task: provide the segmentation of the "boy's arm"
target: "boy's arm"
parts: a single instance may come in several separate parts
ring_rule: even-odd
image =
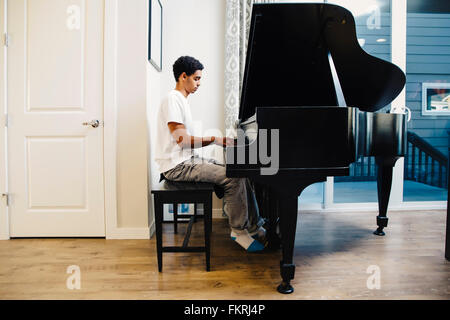
[[[198,137],[192,136],[188,134],[184,124],[173,122],[169,122],[168,125],[170,131],[177,143],[179,145],[183,148],[198,148],[203,147],[209,145],[213,143],[217,145],[225,147],[227,145],[234,145],[234,140],[229,138],[215,137],[216,136],[206,137]]]

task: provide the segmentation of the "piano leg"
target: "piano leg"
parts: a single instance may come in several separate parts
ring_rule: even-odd
[[[280,262],[280,271],[282,279],[282,283],[277,288],[278,292],[285,294],[292,293],[294,290],[289,281],[294,278],[295,270],[295,265],[293,262],[293,258],[295,239],[297,221],[298,205],[298,194],[293,195],[281,196],[279,201],[280,215],[281,240],[282,252],[282,259]]]
[[[378,228],[373,233],[379,236],[384,236],[385,234],[383,230],[388,225],[387,211],[391,189],[392,184],[392,180],[393,168],[398,157],[376,157],[376,163],[378,167],[377,184],[378,198],[379,214],[377,217],[377,224]]]
[[[295,265],[293,261],[298,211],[298,198],[304,189],[310,185],[318,182],[322,182],[326,181],[326,177],[312,177],[304,180],[300,180],[295,177],[289,177],[282,179],[276,178],[270,182],[266,176],[265,180],[267,185],[270,186],[268,193],[271,199],[270,208],[273,211],[269,217],[274,221],[274,213],[278,212],[279,216],[282,253],[282,258],[280,262],[280,273],[282,278],[282,282],[277,288],[278,292],[285,294],[291,294],[294,290],[290,283],[295,274]],[[272,232],[275,224],[272,221]],[[278,206],[277,210],[273,207]]]

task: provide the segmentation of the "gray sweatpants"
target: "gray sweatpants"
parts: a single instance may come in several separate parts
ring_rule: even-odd
[[[232,178],[226,177],[226,171],[225,166],[217,163],[212,159],[206,159],[198,157],[194,157],[181,163],[172,169],[163,173],[168,180],[177,181],[208,182],[221,186],[224,190],[224,210],[229,220],[229,224],[231,228],[240,230],[247,229],[251,232],[263,225],[264,221],[260,216],[255,196],[251,187],[247,179],[243,178]]]

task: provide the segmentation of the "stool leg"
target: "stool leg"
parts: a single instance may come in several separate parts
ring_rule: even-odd
[[[163,209],[163,203],[161,203],[158,196],[155,196],[155,207],[156,237],[157,249],[158,271],[162,273],[162,231]]]
[[[174,217],[174,232],[176,235],[178,231],[177,227],[178,217],[178,203],[174,203],[173,205]]]
[[[196,222],[197,218],[197,203],[194,203],[194,222]]]
[[[206,202],[204,202],[204,225],[205,245],[206,267],[206,271],[210,271],[210,239],[212,220],[212,197],[210,196]]]

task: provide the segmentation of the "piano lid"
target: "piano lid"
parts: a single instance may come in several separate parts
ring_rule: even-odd
[[[282,3],[278,4],[254,4],[253,8],[241,97],[239,119],[245,121],[254,114],[256,107],[272,106],[338,106],[335,88],[328,58],[329,52],[331,54],[343,93],[348,106],[357,107],[361,110],[374,112],[389,104],[401,91],[405,83],[405,75],[397,66],[367,54],[359,45],[356,35],[354,18],[348,10],[339,6],[330,4],[299,4]]]

